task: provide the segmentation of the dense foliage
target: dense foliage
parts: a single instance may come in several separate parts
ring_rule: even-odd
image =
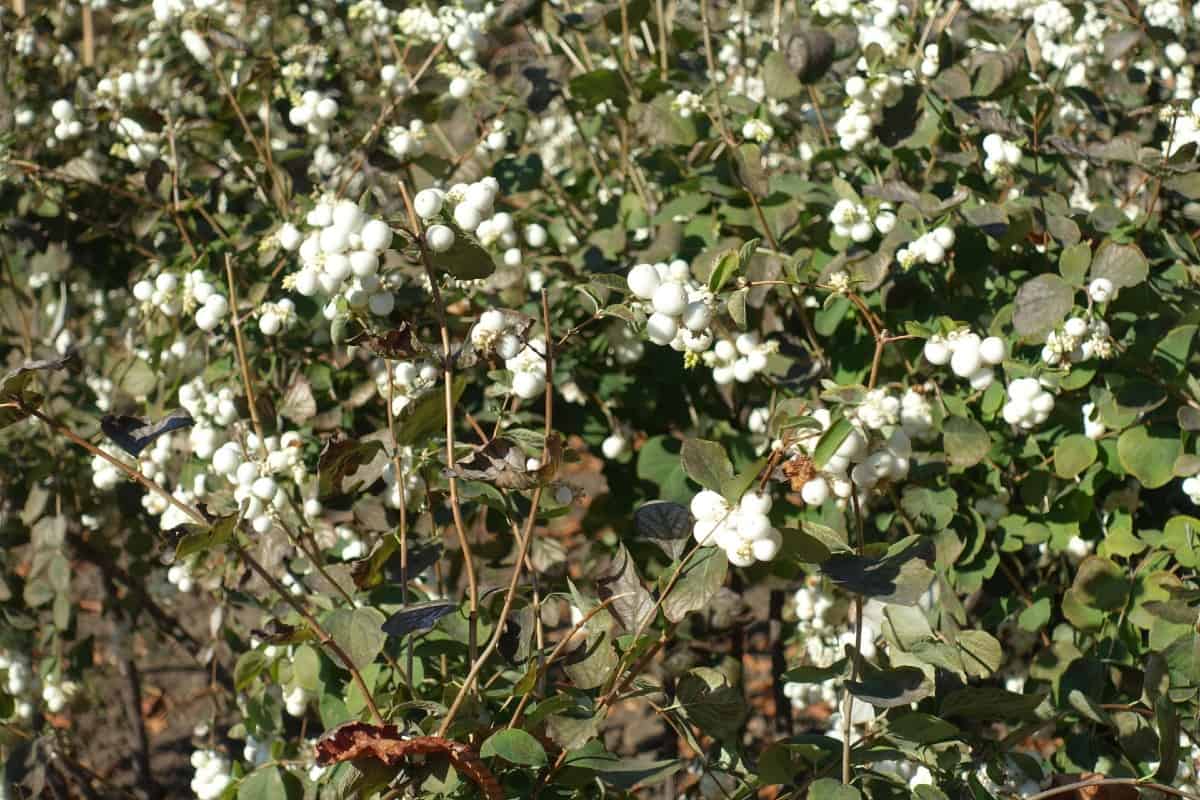
[[[411,3],[260,0],[16,1],[0,15],[0,355],[0,797],[368,798],[424,797],[988,798],[1066,796],[1117,797],[1200,794],[1200,541],[1199,204],[1200,101],[1193,98],[1200,10],[1178,0],[656,0]]]

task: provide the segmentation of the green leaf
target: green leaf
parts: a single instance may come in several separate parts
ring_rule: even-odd
[[[942,702],[939,716],[943,718],[958,717],[977,720],[1013,720],[1029,718],[1044,699],[1044,695],[1036,694],[1020,694],[997,688],[967,687],[950,692]]]
[[[1086,242],[1080,242],[1064,248],[1059,259],[1059,272],[1065,280],[1073,285],[1078,286],[1082,285],[1087,276],[1087,272],[1091,262],[1091,248]]]
[[[252,684],[253,682],[266,666],[266,658],[261,650],[255,649],[246,651],[238,657],[234,670],[234,683],[236,691],[242,691]]]
[[[1098,448],[1093,440],[1081,434],[1074,434],[1066,437],[1057,444],[1054,450],[1054,463],[1056,474],[1060,477],[1066,479],[1073,479],[1080,473],[1096,461],[1098,453]]]
[[[179,562],[197,553],[207,553],[229,541],[232,536],[237,524],[237,518],[234,514],[218,519],[206,529],[197,529],[199,526],[188,526],[189,533],[185,534],[176,546],[175,555],[175,561]]]
[[[1104,611],[1114,611],[1123,607],[1129,595],[1130,585],[1123,570],[1114,562],[1093,554],[1084,559],[1079,565],[1072,587],[1079,599],[1089,607]]]
[[[727,310],[731,318],[738,327],[742,330],[747,330],[748,321],[747,300],[749,292],[749,287],[732,292],[727,301]]]
[[[238,785],[237,800],[297,800],[303,796],[303,789],[298,779],[274,766],[264,766],[247,775]]]
[[[804,85],[793,70],[783,53],[776,51],[771,51],[763,61],[763,77],[765,89],[767,96],[779,100],[785,100],[799,95],[804,89]]]
[[[889,718],[888,731],[890,735],[920,744],[931,744],[961,737],[963,733],[956,726],[932,715],[919,712],[911,712],[895,718]]]
[[[1040,338],[1061,323],[1073,307],[1075,290],[1060,277],[1052,274],[1042,274],[1022,284],[1014,300],[1013,326],[1017,333],[1026,338]]]
[[[652,501],[638,508],[634,513],[634,528],[639,536],[652,540],[673,560],[677,559],[683,554],[691,537],[693,524],[689,509],[681,504],[665,501]]]
[[[718,294],[731,277],[737,274],[739,267],[739,257],[737,251],[730,249],[720,254],[716,259],[708,280],[709,291]]]
[[[1118,456],[1122,467],[1136,478],[1148,489],[1158,489],[1174,479],[1173,465],[1182,450],[1178,430],[1165,426],[1148,427],[1143,425],[1127,429],[1119,437],[1117,445]]]
[[[346,653],[357,668],[361,670],[373,662],[382,650],[386,640],[386,634],[381,630],[386,618],[381,612],[373,608],[344,608],[335,610],[325,620],[324,627],[329,634]]]
[[[746,710],[740,689],[729,684],[725,676],[719,671],[706,667],[698,667],[688,672],[680,679],[677,687],[676,698],[686,717],[702,730],[718,739],[726,739],[736,734],[746,714]]]
[[[514,764],[537,767],[546,766],[547,758],[543,745],[529,733],[519,729],[504,729],[490,736],[480,748],[480,757],[487,758],[498,756]]]
[[[879,559],[843,553],[834,554],[821,565],[821,571],[843,590],[903,606],[915,605],[931,586],[935,573],[927,566],[934,561],[933,545],[929,539],[914,539],[889,556]]]
[[[627,108],[631,98],[618,72],[612,69],[598,69],[572,78],[569,83],[570,91],[575,99],[591,107],[598,105],[609,99],[619,108]]]
[[[689,487],[686,474],[681,463],[679,440],[671,436],[662,435],[649,438],[638,452],[636,469],[637,477],[655,484],[659,487],[659,495],[660,499],[686,504],[690,502],[693,492]]]
[[[807,796],[808,800],[861,800],[862,796],[861,792],[855,787],[843,784],[832,778],[821,778],[810,784]]]
[[[444,431],[445,423],[445,399],[443,391],[433,391],[424,395],[414,403],[405,408],[396,421],[396,443],[401,447],[422,444],[431,436]],[[452,405],[457,405],[468,384],[466,375],[457,375],[452,386]]]
[[[1091,278],[1108,278],[1117,290],[1137,285],[1146,280],[1149,273],[1149,266],[1145,257],[1136,245],[1128,244],[1118,244],[1112,241],[1106,241],[1095,254],[1091,266]]]
[[[1004,659],[1001,644],[995,637],[983,630],[963,630],[955,634],[955,643],[962,653],[962,662],[968,674],[980,677],[986,677],[999,669]]]
[[[991,446],[991,441],[987,431],[982,425],[973,419],[957,416],[949,416],[943,425],[945,451],[950,464],[960,468],[967,468],[976,465],[985,458]]]
[[[886,708],[909,705],[931,694],[933,690],[932,682],[927,680],[924,670],[905,666],[891,669],[875,670],[866,675],[859,681],[845,681],[845,688],[856,697],[877,707]]]
[[[606,570],[597,578],[596,585],[599,598],[603,601],[613,598],[609,610],[626,632],[632,633],[639,630],[645,624],[649,624],[650,617],[656,613],[654,599],[644,585],[631,556],[625,546],[618,544],[618,548]]]
[[[461,231],[457,231],[452,245],[447,251],[430,254],[435,268],[447,273],[460,280],[476,280],[488,277],[495,271],[495,264],[490,254],[473,239]]]
[[[1153,356],[1158,365],[1169,375],[1179,375],[1187,366],[1192,343],[1198,328],[1195,324],[1181,325],[1173,329],[1155,345]]]
[[[705,608],[723,585],[728,566],[726,552],[718,547],[702,547],[695,551],[682,566],[680,574],[670,592],[662,599],[662,610],[670,622],[679,622],[690,612]],[[665,572],[664,580],[669,576]]]
[[[813,458],[814,465],[818,470],[823,469],[827,462],[838,450],[846,439],[853,431],[853,425],[844,417],[835,421],[821,437],[814,451]]]
[[[733,466],[721,445],[711,441],[689,438],[684,441],[681,450],[681,463],[686,474],[704,488],[720,493],[725,485],[734,475]]]
[[[321,689],[320,670],[320,658],[315,649],[306,645],[297,646],[292,657],[292,667],[295,683],[310,692],[317,692]]]

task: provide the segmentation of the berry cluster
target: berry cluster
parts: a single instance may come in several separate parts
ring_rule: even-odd
[[[82,123],[76,118],[74,106],[68,99],[58,99],[51,105],[51,116],[57,121],[54,130],[54,138],[61,142],[80,137],[83,131]]]
[[[242,513],[256,533],[267,533],[274,524],[273,515],[282,512],[291,502],[287,487],[279,483],[281,478],[302,487],[308,477],[301,450],[303,443],[302,437],[297,432],[287,432],[279,436],[266,436],[261,442],[255,433],[247,434],[244,447],[229,441],[216,450],[212,459],[212,469],[218,475],[226,477],[234,487],[234,498],[242,508]]]
[[[713,337],[710,327],[713,317],[712,305],[713,297],[707,288],[693,278],[689,265],[684,260],[676,260],[670,263],[636,264],[627,275],[627,284],[630,290],[641,302],[632,305],[648,314],[645,328],[647,337],[653,343],[661,346],[668,345],[680,352],[702,353],[712,345]]]
[[[896,255],[897,261],[904,270],[922,263],[935,265],[944,262],[947,252],[955,245],[956,237],[953,229],[947,226],[939,226],[897,250]]]
[[[1044,389],[1041,382],[1035,378],[1027,377],[1012,381],[1007,388],[1008,399],[1001,410],[1005,421],[1027,431],[1032,429],[1046,420],[1053,409],[1055,404],[1054,396]]]
[[[704,353],[702,357],[705,365],[712,369],[714,382],[720,385],[727,385],[734,382],[747,383],[767,368],[769,356],[778,351],[778,345],[775,341],[761,342],[756,332],[747,332],[738,335],[735,340],[721,339],[716,342],[712,349]]]
[[[927,340],[923,352],[927,361],[934,365],[942,366],[948,363],[956,376],[967,379],[974,390],[986,390],[995,379],[994,367],[1002,364],[1007,355],[1007,346],[1003,339],[993,336],[982,338],[977,334],[966,329],[959,329],[944,336],[936,335]]]
[[[138,281],[133,288],[133,294],[146,310],[155,309],[169,319],[194,310],[194,321],[201,330],[212,332],[229,311],[229,303],[225,295],[221,294],[201,270],[193,270],[184,276],[182,284],[176,274],[168,272],[159,273],[152,282],[145,279]]]
[[[896,217],[890,204],[884,203],[880,205],[878,213],[873,219],[869,210],[864,204],[848,199],[841,199],[834,206],[830,213],[830,221],[833,225],[835,234],[861,244],[871,239],[877,230],[881,235],[886,235],[895,227]]]
[[[198,800],[216,800],[223,795],[232,782],[232,766],[229,759],[218,751],[205,749],[192,752],[190,761],[195,773],[190,785],[193,792]]]
[[[376,316],[388,316],[394,307],[395,297],[377,273],[392,243],[393,231],[382,219],[370,217],[355,201],[327,196],[322,198],[305,217],[311,232],[296,246],[302,265],[301,269],[285,279],[284,286],[310,297],[322,292],[332,298],[323,311],[327,319],[333,320],[339,313],[337,302],[340,296],[351,308],[367,308]],[[296,238],[286,226],[277,234],[282,247],[294,243]]]
[[[740,567],[748,567],[758,561],[769,561],[775,558],[782,543],[781,534],[772,524],[768,516],[773,501],[769,495],[752,491],[744,495],[736,506],[731,506],[719,493],[704,489],[691,500],[690,509],[696,521],[693,528],[693,536],[700,546],[715,545],[724,549],[731,564]]]
[[[339,104],[335,98],[310,89],[302,93],[298,102],[293,105],[288,114],[289,121],[297,127],[304,128],[310,135],[324,137],[333,123],[339,111]]]
[[[1019,146],[1013,142],[1007,141],[997,133],[990,133],[982,140],[982,147],[985,153],[984,168],[990,175],[999,176],[1008,174],[1021,162],[1022,152]]]
[[[1048,332],[1045,344],[1041,352],[1041,358],[1048,366],[1069,368],[1073,364],[1093,358],[1110,358],[1114,353],[1109,327],[1105,321],[1097,317],[1071,317],[1059,328]]]

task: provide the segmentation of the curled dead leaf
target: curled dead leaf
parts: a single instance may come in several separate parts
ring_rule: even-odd
[[[503,800],[504,794],[494,774],[483,764],[475,750],[466,744],[435,736],[405,737],[396,726],[388,725],[379,726],[361,722],[351,722],[339,726],[322,737],[316,744],[316,763],[326,767],[344,761],[366,758],[378,760],[388,766],[399,766],[409,757],[417,755],[444,754],[456,769],[477,785],[482,795],[489,800]]]

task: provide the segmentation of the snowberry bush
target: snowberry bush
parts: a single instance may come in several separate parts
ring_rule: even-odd
[[[1200,332],[1199,6],[1171,1],[665,0],[454,2],[179,0],[13,1],[0,13],[0,797],[196,797],[201,799],[607,797],[894,799],[1197,796],[1200,792]]]

